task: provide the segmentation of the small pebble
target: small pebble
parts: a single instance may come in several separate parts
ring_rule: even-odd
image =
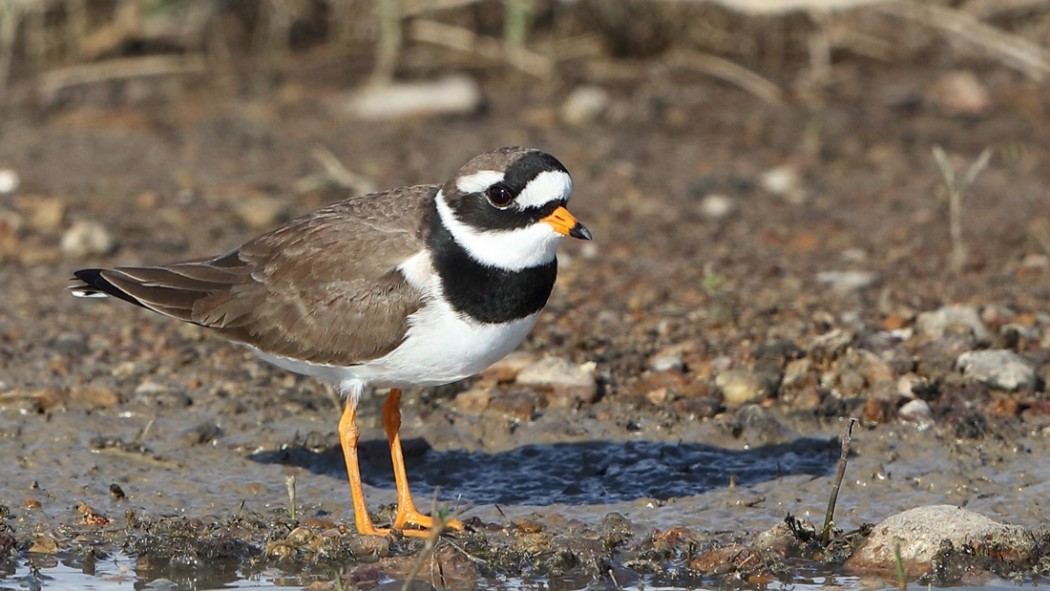
[[[962,305],[949,305],[936,310],[919,314],[916,320],[916,328],[919,333],[931,339],[941,339],[952,330],[952,326],[964,326],[969,328],[978,340],[986,340],[990,335],[976,308]]]
[[[798,205],[803,203],[807,200],[805,193],[801,186],[799,175],[795,167],[791,165],[783,165],[770,169],[762,174],[759,183],[762,188],[772,194],[783,197],[789,204]]]
[[[20,183],[19,175],[14,170],[5,168],[0,170],[0,194],[4,194],[13,193],[18,187]]]
[[[763,559],[757,551],[741,544],[734,543],[727,546],[711,548],[700,553],[689,562],[688,569],[704,574],[715,575],[756,570],[763,565]]]
[[[959,356],[957,362],[958,369],[962,370],[966,377],[985,383],[994,388],[1010,391],[1033,389],[1037,382],[1037,374],[1035,368],[1023,358],[1009,350],[983,350],[966,352]]]
[[[287,209],[286,199],[268,196],[256,195],[238,199],[234,205],[234,211],[238,218],[251,228],[256,229],[267,229],[277,224]]]
[[[517,383],[524,385],[541,386],[549,389],[547,400],[550,405],[556,408],[570,407],[580,402],[589,403],[597,399],[598,387],[594,374],[595,363],[591,361],[577,365],[566,359],[559,357],[549,357],[523,367],[518,376]],[[491,406],[497,406],[496,401]]]
[[[593,361],[577,365],[566,359],[558,357],[548,357],[522,368],[517,377],[516,383],[524,385],[553,386],[571,388],[593,389],[596,385],[594,374],[596,365]]]
[[[957,117],[972,117],[987,113],[993,106],[991,95],[987,88],[971,70],[949,72],[939,77],[927,88],[925,95],[926,100],[936,107],[944,114]]]
[[[210,421],[199,424],[187,430],[180,434],[179,441],[184,444],[190,446],[211,444],[222,436],[222,429],[215,422]]]
[[[17,211],[6,209],[0,209],[0,250],[0,255],[7,251],[14,252],[18,252],[20,243],[18,234],[25,224],[25,216]]]
[[[806,383],[813,380],[812,379],[815,374],[815,369],[813,361],[808,358],[804,357],[799,359],[795,359],[787,362],[785,366],[781,383],[782,387],[790,387]]]
[[[817,273],[816,280],[819,283],[828,285],[837,292],[844,293],[859,291],[874,285],[878,280],[878,276],[875,272],[861,271],[826,271]]]
[[[498,383],[511,383],[515,381],[519,373],[526,367],[534,363],[538,360],[535,354],[525,351],[516,351],[509,354],[486,369],[479,376],[482,381],[487,380],[495,381]]]
[[[20,197],[17,200],[18,206],[26,215],[29,227],[39,231],[50,231],[55,230],[61,226],[66,207],[63,199],[59,197],[48,197],[36,195]]]
[[[491,388],[478,387],[467,390],[456,395],[453,404],[458,411],[471,414],[479,413],[488,408],[493,398]]]
[[[902,406],[898,411],[899,418],[903,421],[913,423],[923,427],[933,424],[932,412],[927,402],[920,399],[913,399]]]
[[[1021,268],[1026,270],[1043,271],[1050,269],[1050,256],[1036,253],[1031,253],[1024,256],[1021,262]]]
[[[715,379],[715,385],[723,395],[723,401],[725,406],[730,409],[738,408],[746,404],[759,401],[767,397],[770,393],[768,384],[753,371],[745,369],[732,369],[718,374]]]
[[[98,407],[111,406],[119,403],[120,399],[118,394],[110,388],[99,386],[78,386],[70,389],[69,394],[69,400],[82,403],[92,407]]]
[[[105,226],[98,222],[89,220],[79,220],[72,225],[63,235],[60,242],[60,247],[63,253],[69,256],[80,258],[109,254],[116,248],[116,242]]]
[[[56,554],[59,549],[58,544],[54,536],[50,534],[43,534],[36,538],[28,550],[30,553],[45,554]]]
[[[540,403],[541,394],[530,390],[523,390],[519,389],[494,396],[489,399],[486,409],[522,421],[527,421],[533,418]],[[562,406],[567,406],[572,396],[567,396],[560,400]],[[556,388],[551,392],[566,393],[572,392],[563,388]]]
[[[661,352],[649,358],[649,366],[650,370],[657,372],[676,371],[680,371],[684,370],[685,366],[682,354],[674,352]]]
[[[709,220],[721,220],[729,217],[737,211],[737,207],[736,203],[731,197],[721,194],[708,194],[700,202],[699,209],[701,216]]]
[[[797,173],[794,167],[787,165],[783,165],[768,170],[762,174],[760,181],[762,188],[771,193],[778,195],[783,195],[789,192],[797,189],[799,182]]]
[[[768,552],[783,557],[794,551],[799,545],[799,539],[792,527],[785,522],[781,521],[771,528],[759,534],[756,538],[754,542],[755,549],[761,552]],[[800,527],[809,524],[799,524]]]
[[[860,361],[858,369],[868,386],[874,386],[881,382],[895,382],[897,376],[890,364],[877,354],[871,351],[861,349],[856,350]]]
[[[192,404],[192,400],[188,394],[181,390],[166,384],[160,383],[147,379],[138,385],[134,391],[134,397],[136,401],[167,408],[183,408]]]
[[[560,113],[562,120],[572,126],[583,126],[595,122],[608,110],[611,100],[607,91],[598,86],[584,85],[576,88],[571,92],[562,105]]]

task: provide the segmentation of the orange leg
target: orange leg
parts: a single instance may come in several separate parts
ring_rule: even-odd
[[[354,508],[356,526],[359,534],[364,535],[377,535],[382,536],[389,535],[390,530],[375,528],[369,515],[365,503],[357,452],[359,432],[356,422],[356,404],[351,402],[346,405],[339,424],[339,434],[345,460]]]
[[[425,537],[430,534],[426,530],[435,527],[433,518],[419,512],[415,505],[410,492],[399,433],[401,422],[400,406],[401,390],[391,389],[383,407],[384,424],[390,448],[397,493],[397,510],[393,527],[408,536]],[[452,529],[463,530],[463,525],[457,520],[450,520],[445,524]],[[404,530],[405,525],[413,525],[424,529],[422,530]]]

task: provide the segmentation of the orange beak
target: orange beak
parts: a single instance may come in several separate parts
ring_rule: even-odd
[[[589,230],[581,223],[563,206],[559,206],[555,211],[540,220],[549,224],[553,227],[556,232],[563,235],[585,240],[591,240],[592,236]]]

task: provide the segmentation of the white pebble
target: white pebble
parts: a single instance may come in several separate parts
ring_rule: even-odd
[[[711,194],[704,197],[700,204],[700,212],[703,217],[712,220],[719,220],[724,219],[735,213],[737,208],[733,198],[720,194]]]
[[[9,169],[0,169],[0,194],[5,194],[14,192],[18,187],[20,183],[19,175],[13,170]]]
[[[798,190],[799,184],[798,174],[794,168],[788,165],[783,165],[771,169],[762,174],[760,181],[762,188],[771,193],[778,195],[786,195]]]
[[[463,75],[453,75],[438,80],[427,82],[399,83],[377,88],[369,88],[355,94],[336,106],[337,110],[362,119],[375,120],[390,120],[406,118],[417,118],[448,115],[462,115],[474,113],[481,108],[483,99],[480,87],[473,78]]]
[[[610,99],[608,92],[598,86],[582,86],[573,90],[562,105],[561,112],[562,119],[567,123],[574,126],[582,126],[594,122],[604,114],[609,107]]]
[[[831,286],[835,291],[844,292],[860,291],[876,283],[878,279],[878,275],[874,272],[862,271],[826,271],[817,273],[816,278],[817,282]]]
[[[913,399],[902,406],[898,411],[900,419],[904,421],[914,423],[921,427],[926,427],[933,424],[932,412],[927,402],[921,399]]]
[[[88,220],[78,220],[68,229],[61,238],[60,247],[63,253],[76,257],[85,257],[110,253],[116,248],[116,242],[109,232],[100,222]]]

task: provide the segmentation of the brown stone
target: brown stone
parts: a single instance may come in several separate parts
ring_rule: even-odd
[[[96,387],[89,386],[85,387],[75,387],[69,391],[69,399],[73,402],[78,402],[86,405],[99,407],[104,406],[111,406],[119,403],[120,399],[118,394],[111,389],[104,387]]]
[[[510,383],[514,382],[521,370],[526,367],[533,364],[537,361],[536,355],[532,353],[524,351],[515,351],[495,363],[479,375],[481,381],[493,381],[497,383]]]
[[[741,544],[729,544],[731,545],[706,550],[692,559],[689,564],[689,569],[705,574],[723,574],[754,569],[760,566],[762,562],[760,555],[754,550]]]
[[[493,397],[490,388],[478,387],[474,387],[457,395],[453,402],[454,406],[461,412],[475,414],[482,412],[489,407]]]

